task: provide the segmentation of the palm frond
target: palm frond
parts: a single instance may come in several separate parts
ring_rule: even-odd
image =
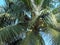
[[[57,16],[52,13],[48,14],[50,15],[45,16],[44,20],[45,22],[48,26],[49,27],[54,29],[58,31],[60,31],[60,22],[59,24],[56,18],[56,17]]]
[[[59,24],[60,22],[60,13],[56,13],[58,14],[54,14],[56,15],[56,19]]]
[[[32,32],[27,32],[26,38],[23,40],[22,41],[21,45],[45,45],[43,39],[38,35],[36,35]]]
[[[11,43],[17,40],[20,40],[18,39],[22,37],[18,36],[23,32],[24,32],[24,28],[27,29],[23,26],[19,25],[13,25],[15,26],[11,26],[5,27],[0,29],[0,45],[2,40],[2,42],[4,42]]]
[[[26,5],[27,9],[29,9],[30,11],[31,7],[31,3],[30,0],[22,0],[22,2]]]
[[[60,13],[60,6],[56,8],[51,11],[55,14]]]

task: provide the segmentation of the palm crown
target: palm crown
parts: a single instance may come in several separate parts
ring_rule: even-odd
[[[55,30],[60,31],[60,27],[59,29],[60,25],[59,22],[60,22],[59,18],[57,18],[59,15],[60,10],[58,9],[60,9],[59,6],[56,8],[52,10],[50,9],[52,5],[53,8],[53,6],[54,5],[50,4],[53,0],[6,0],[7,7],[6,8],[2,7],[5,9],[5,12],[1,13],[0,16],[1,20],[0,18],[0,45],[45,45],[45,43],[39,32],[42,31],[44,31],[48,29],[48,28],[51,29],[51,28]]]

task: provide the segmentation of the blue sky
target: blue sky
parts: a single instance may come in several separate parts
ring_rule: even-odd
[[[5,7],[6,5],[6,4],[5,0],[0,0],[0,6],[1,6]]]

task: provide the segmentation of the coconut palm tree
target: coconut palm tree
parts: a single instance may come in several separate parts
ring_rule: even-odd
[[[48,29],[49,27],[49,29],[52,28],[58,31],[60,31],[60,27],[59,29],[60,25],[57,21],[56,16],[59,12],[59,8],[55,8],[55,9],[51,11],[50,8],[50,2],[53,0],[47,1],[49,0],[6,0],[7,8],[5,9],[6,11],[4,13],[0,14],[1,15],[0,18],[1,16],[0,22],[1,20],[0,27],[0,45],[45,45],[45,43],[39,32],[42,31],[44,31]]]

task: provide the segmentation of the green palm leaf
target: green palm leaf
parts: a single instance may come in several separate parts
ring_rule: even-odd
[[[15,26],[11,26],[5,27],[0,29],[0,45],[1,45],[1,40],[3,42],[12,43],[14,41],[18,40],[19,36],[23,31],[24,33],[24,28],[27,29],[24,27],[20,25],[13,25]]]
[[[55,14],[60,13],[60,6],[56,8],[51,11]]]
[[[38,5],[40,4],[42,0],[35,0],[35,4]]]
[[[56,19],[59,24],[60,22],[60,13],[56,14],[54,15],[56,15]]]
[[[26,6],[28,9],[31,9],[31,4],[30,0],[22,0],[22,1]]]
[[[54,29],[58,31],[60,31],[60,24],[57,19],[57,16],[59,15],[55,15],[52,13],[48,14],[50,15],[45,16],[44,21],[46,22],[47,26]]]
[[[27,32],[26,38],[23,40],[21,45],[44,45],[44,42],[42,38],[38,35],[36,35],[32,32]]]

